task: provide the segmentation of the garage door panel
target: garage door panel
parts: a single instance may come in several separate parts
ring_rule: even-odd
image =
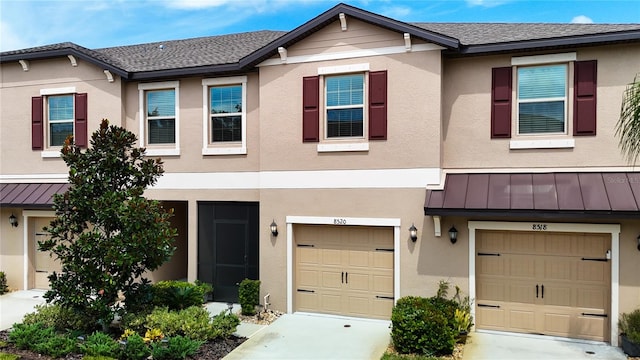
[[[342,276],[343,276],[340,272],[334,271],[322,271],[322,287],[329,289],[340,289],[342,285]]]
[[[537,333],[602,341],[607,341],[609,336],[607,314],[610,308],[610,292],[611,262],[606,259],[606,252],[611,246],[610,236],[602,234],[531,232],[489,231],[478,231],[476,235],[478,254],[476,258],[476,324],[479,329],[487,329]],[[480,256],[489,249],[500,256]],[[500,309],[481,307],[481,304],[499,305]],[[497,244],[503,244],[502,249]]]
[[[393,274],[387,275],[374,275],[372,279],[373,281],[373,289],[376,294],[391,295],[393,294]]]
[[[302,245],[298,245],[297,252],[297,258],[300,264],[307,265],[320,265],[320,260],[319,253],[318,249],[311,247],[311,245],[306,246]]]
[[[297,282],[300,286],[311,287],[318,287],[320,283],[320,271],[314,270],[299,270],[297,277]]]
[[[321,299],[321,310],[333,313],[339,313],[342,308],[342,295],[338,292],[331,293],[324,293],[320,295]]]
[[[301,311],[308,311],[319,308],[320,304],[318,294],[310,292],[304,292],[296,291],[296,300],[298,307]]]
[[[380,269],[393,269],[394,254],[393,251],[380,250],[376,250],[376,251],[372,253],[372,267]]]
[[[392,295],[388,297],[377,297],[372,300],[372,313],[375,317],[380,318],[388,318],[392,311],[394,304],[394,300]]]
[[[370,261],[369,256],[370,252],[366,250],[352,250],[347,252],[348,259],[347,266],[352,267],[363,267],[367,268],[370,267]]]
[[[321,251],[322,257],[321,255],[322,263],[320,263],[324,266],[330,265],[341,266],[342,264],[342,253],[340,250],[328,249],[321,249]]]
[[[359,273],[347,272],[347,280],[346,284],[347,284],[350,291],[360,291],[358,290],[369,291],[370,289],[370,276],[367,274]]]

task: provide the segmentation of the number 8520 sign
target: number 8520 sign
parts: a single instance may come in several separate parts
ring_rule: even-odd
[[[548,230],[548,226],[547,224],[535,223],[533,224],[532,225],[532,230],[537,231],[544,231]]]

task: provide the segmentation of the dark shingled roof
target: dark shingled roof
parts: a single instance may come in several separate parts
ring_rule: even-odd
[[[287,32],[279,31],[264,31],[249,32],[234,34],[186,39],[127,46],[121,46],[94,50],[106,57],[113,59],[113,64],[129,72],[155,71],[179,68],[231,64],[239,63],[240,59],[284,35]]]

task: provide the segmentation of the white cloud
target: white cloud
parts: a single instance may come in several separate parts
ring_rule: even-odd
[[[395,19],[401,19],[405,18],[412,13],[412,9],[408,7],[404,6],[394,6],[390,7],[386,7],[382,9],[381,13],[386,16]]]
[[[593,20],[590,18],[584,15],[578,15],[580,16],[575,16],[571,21],[571,23],[575,23],[588,24],[593,23]]]
[[[31,42],[21,37],[18,31],[14,31],[10,24],[9,24],[1,20],[0,25],[0,51],[6,51],[20,49],[32,46],[31,45]]]
[[[507,0],[465,0],[467,4],[467,5],[472,6],[493,7],[505,4],[505,3],[510,2]]]

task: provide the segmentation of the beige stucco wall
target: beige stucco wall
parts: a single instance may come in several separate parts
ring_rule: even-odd
[[[1,123],[0,142],[2,149],[0,156],[0,173],[4,175],[15,174],[66,174],[65,162],[58,158],[42,158],[40,150],[31,150],[31,97],[40,96],[40,90],[56,88],[75,87],[77,93],[88,93],[88,136],[97,129],[102,118],[108,118],[112,124],[120,124],[122,117],[121,92],[121,82],[119,76],[114,76],[115,81],[110,84],[102,70],[94,65],[78,59],[77,67],[73,67],[68,59],[64,58],[30,61],[29,71],[24,72],[18,62],[0,64],[1,87],[0,92],[0,119]],[[59,147],[48,150],[59,151]]]
[[[617,46],[584,48],[576,50],[577,60],[598,60],[597,121],[597,135],[572,137],[571,133],[573,80],[570,76],[569,83],[570,88],[568,121],[570,128],[569,136],[537,136],[536,139],[575,139],[575,147],[571,149],[543,149],[509,150],[509,139],[490,139],[491,109],[491,67],[511,66],[511,55],[483,56],[446,60],[444,64],[443,91],[443,167],[451,169],[460,168],[472,169],[562,167],[593,167],[624,166],[628,165],[620,154],[614,128],[619,115],[622,96],[625,86],[633,80],[635,75],[640,69],[640,45],[630,44]],[[512,114],[512,131],[516,130],[515,113]],[[524,137],[512,137],[513,141]],[[515,99],[515,88],[512,99]],[[516,54],[521,56],[530,54]]]

